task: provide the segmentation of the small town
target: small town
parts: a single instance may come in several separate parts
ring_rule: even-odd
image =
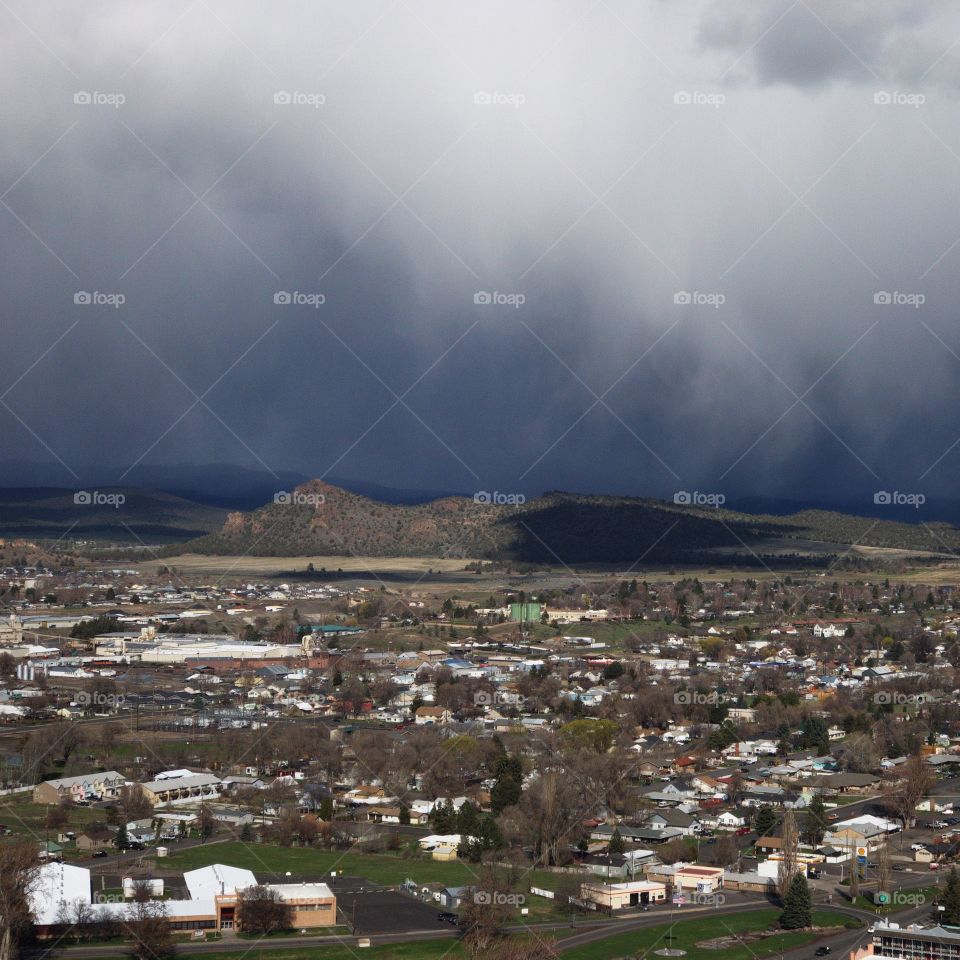
[[[544,956],[570,953],[670,918],[727,916],[738,936],[797,901],[804,929],[879,956],[918,958],[934,943],[949,946],[960,915],[960,715],[956,694],[960,617],[951,587],[855,574],[627,579],[544,570],[523,573],[462,569],[453,588],[429,572],[411,587],[371,586],[347,573],[289,572],[286,579],[209,578],[164,566],[115,567],[49,555],[37,543],[7,543],[0,592],[4,602],[0,744],[0,826],[14,873],[31,871],[31,938],[40,950],[145,942],[203,944],[258,935],[278,944],[351,943],[356,948],[463,942],[472,956],[494,955],[496,943],[532,938]]]

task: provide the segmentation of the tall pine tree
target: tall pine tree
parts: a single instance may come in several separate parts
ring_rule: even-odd
[[[960,926],[960,878],[955,867],[952,867],[948,875],[943,895],[940,900],[940,905],[944,907],[941,916],[941,923],[951,926]]]

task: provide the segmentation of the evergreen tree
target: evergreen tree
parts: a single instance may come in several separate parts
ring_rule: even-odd
[[[401,825],[410,825],[410,809],[406,805],[402,804],[401,805],[398,818]]]
[[[129,841],[127,833],[126,824],[121,820],[118,826],[115,837],[114,842],[117,848],[122,850],[127,849],[129,845]]]
[[[608,852],[612,855],[619,855],[624,853],[625,849],[625,843],[619,831],[619,829],[615,828],[608,845]]]
[[[755,819],[755,824],[754,828],[759,837],[770,836],[779,821],[774,810],[770,805],[764,804],[759,807]]]
[[[944,907],[941,916],[941,924],[952,926],[960,926],[960,878],[955,867],[952,867],[948,875],[943,895],[939,904]]]
[[[430,819],[431,825],[434,831],[439,834],[450,834],[458,831],[458,819],[457,814],[449,797],[441,804],[436,804],[431,811]]]
[[[319,811],[319,815],[321,819],[328,822],[332,820],[334,815],[334,803],[332,797],[326,796],[321,801]]]
[[[498,758],[492,770],[496,781],[491,791],[491,809],[495,816],[508,807],[518,803],[522,792],[522,765],[519,757],[503,753]]]
[[[806,878],[800,873],[796,873],[791,881],[783,900],[783,910],[780,917],[780,926],[784,929],[800,929],[810,927],[812,923],[812,904],[810,891]]]
[[[468,801],[462,804],[457,814],[457,831],[463,835],[474,836],[477,834],[479,825],[479,815],[475,806]]]

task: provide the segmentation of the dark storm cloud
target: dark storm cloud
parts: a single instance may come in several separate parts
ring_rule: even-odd
[[[940,6],[917,15],[905,2],[796,6],[776,25],[784,4],[663,5],[552,3],[422,4],[196,4],[11,5],[3,35],[4,129],[0,218],[5,342],[0,430],[9,458],[51,460],[64,483],[96,461],[115,465],[118,478],[134,463],[218,461],[426,488],[533,490],[558,487],[661,494],[687,488],[775,494],[866,496],[877,488],[948,489],[960,424],[953,416],[960,349],[952,311],[960,230],[951,201],[960,177],[960,144],[953,122],[956,26]],[[73,304],[77,291],[123,294],[122,307]],[[881,291],[924,295],[924,306],[874,304]],[[323,295],[323,305],[274,304],[277,292]]]

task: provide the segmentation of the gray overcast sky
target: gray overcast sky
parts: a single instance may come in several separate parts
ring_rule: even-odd
[[[883,488],[952,496],[960,456],[958,299],[960,152],[960,7],[946,2],[805,0],[454,2],[57,2],[11,0],[0,9],[3,150],[0,154],[0,232],[5,340],[0,433],[5,459],[50,461],[50,482],[75,485],[92,463],[115,465],[118,481],[133,463],[224,462],[436,489],[527,491],[555,488],[665,495],[682,488],[774,496],[864,498]]]

